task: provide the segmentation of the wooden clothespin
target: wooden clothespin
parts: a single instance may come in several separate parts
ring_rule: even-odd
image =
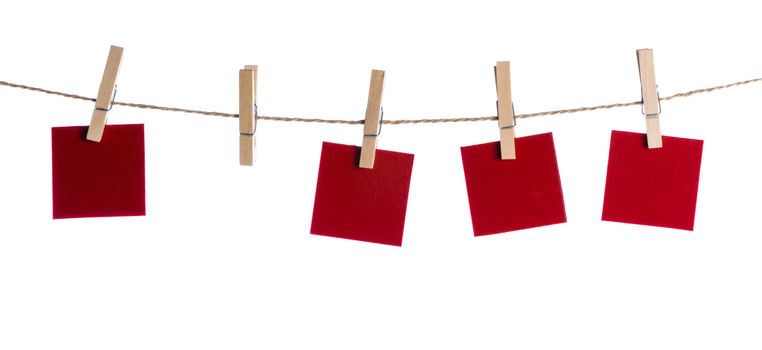
[[[239,70],[239,153],[240,165],[247,166],[252,166],[255,159],[254,154],[256,144],[257,114],[256,98],[257,84],[257,65],[246,65],[244,69]]]
[[[641,87],[643,112],[646,118],[647,144],[649,149],[662,148],[662,141],[660,127],[659,116],[661,109],[655,76],[653,53],[653,49],[639,49],[637,53]]]
[[[516,122],[513,107],[511,91],[510,70],[510,62],[505,61],[496,63],[495,70],[495,74],[497,93],[497,98],[498,122],[500,130],[500,141],[501,159],[506,160],[516,159],[515,140],[515,130]]]
[[[385,71],[381,70],[372,70],[367,106],[364,125],[364,133],[359,164],[360,168],[372,169],[374,165],[375,156],[377,144],[377,138],[380,133],[383,116],[383,112],[381,106],[384,78]]]
[[[101,141],[107,120],[107,114],[110,110],[112,106],[114,96],[116,92],[116,83],[122,58],[123,47],[111,46],[96,100],[95,107],[88,130],[86,138],[91,141],[97,142]]]

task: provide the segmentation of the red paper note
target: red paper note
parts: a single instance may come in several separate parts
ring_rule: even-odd
[[[475,236],[480,236],[566,222],[565,208],[552,134],[547,133],[515,139],[517,159],[503,161],[500,157],[500,146],[498,142],[462,147],[461,151],[473,226]]]
[[[701,140],[662,136],[662,149],[647,149],[646,134],[617,131],[612,131],[608,168],[602,216],[602,220],[689,230],[693,230],[703,144]]]
[[[360,147],[323,142],[311,230],[312,234],[399,246],[402,242],[408,194],[414,155],[390,151],[376,150],[374,169],[363,169],[358,166]]]
[[[107,125],[101,142],[97,143],[86,140],[87,126],[61,127],[52,128],[53,219],[71,218],[145,215],[144,129],[142,124],[135,125]]]

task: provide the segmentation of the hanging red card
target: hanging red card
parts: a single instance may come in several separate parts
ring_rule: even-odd
[[[606,184],[603,207],[602,220],[689,230],[693,230],[703,144],[701,140],[662,136],[662,148],[648,149],[645,134],[617,131],[612,131]]]
[[[311,229],[312,234],[391,245],[401,246],[405,219],[410,180],[414,156],[410,154],[380,150],[376,151],[375,163],[373,169],[359,168],[358,163],[360,152],[360,147],[323,142],[320,162]]]
[[[142,124],[134,125],[107,125],[101,142],[86,141],[87,126],[59,127],[52,128],[52,165],[53,219],[90,217],[131,216],[145,215],[145,175],[144,152],[144,129]]]
[[[475,237],[566,222],[566,216],[563,196],[553,140],[552,133],[515,138],[516,160],[502,160],[500,156],[500,143],[496,142],[462,147],[461,151],[473,227]]]

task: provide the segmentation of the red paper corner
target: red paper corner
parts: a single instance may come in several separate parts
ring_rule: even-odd
[[[52,156],[52,177],[53,219],[92,217],[127,216],[136,216],[145,215],[145,178],[144,147],[144,128],[141,123],[131,125],[107,125],[101,142],[92,142],[85,139],[88,126],[57,127],[51,128]]]
[[[501,160],[500,155],[500,146],[497,142],[461,147],[462,158],[474,233],[475,236],[487,235],[567,222],[565,208],[552,133],[516,138],[515,142],[517,157],[513,160]]]
[[[602,220],[688,230],[693,231],[703,145],[701,140],[662,136],[662,149],[648,149],[645,134],[619,131],[612,131],[609,159],[603,207]]]
[[[358,168],[360,147],[324,142],[320,162],[311,229],[312,234],[398,246],[402,244],[403,231],[414,155],[410,154],[381,150],[377,150],[373,169]]]

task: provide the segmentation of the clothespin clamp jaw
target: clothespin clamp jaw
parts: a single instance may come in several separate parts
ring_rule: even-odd
[[[507,61],[498,62],[494,68],[497,93],[497,104],[498,122],[500,130],[500,147],[501,159],[506,160],[516,159],[515,134],[516,118],[511,93],[510,70],[510,62]]]
[[[239,163],[243,166],[252,166],[255,160],[256,140],[256,135],[258,120],[258,113],[256,101],[257,81],[257,65],[246,65],[243,69],[239,70]]]
[[[116,83],[123,54],[123,48],[111,45],[109,53],[96,100],[94,109],[89,127],[87,132],[86,139],[95,142],[100,142],[107,122],[107,114],[112,109],[114,100],[116,95]]]
[[[370,85],[363,132],[363,139],[360,156],[359,167],[373,170],[377,145],[377,139],[380,134],[383,117],[383,110],[381,106],[384,78],[385,72],[382,70],[372,70]]]
[[[642,112],[646,119],[646,123],[647,145],[649,149],[662,148],[662,143],[659,116],[661,112],[661,103],[655,78],[655,72],[653,56],[653,49],[641,49],[636,51],[637,55],[640,79],[642,100]]]

